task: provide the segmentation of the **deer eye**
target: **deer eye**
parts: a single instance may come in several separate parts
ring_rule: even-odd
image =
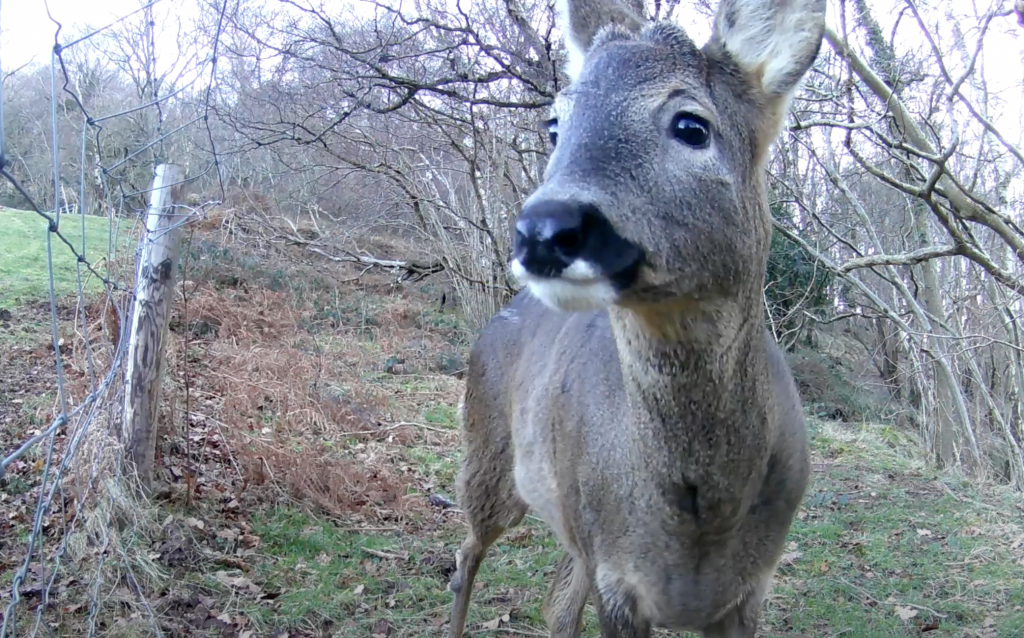
[[[672,126],[672,132],[675,137],[682,142],[687,145],[694,148],[707,148],[710,138],[709,123],[703,118],[691,113],[683,112],[675,115]]]
[[[545,122],[545,127],[547,130],[550,143],[554,148],[557,145],[558,135],[558,119],[552,119]]]

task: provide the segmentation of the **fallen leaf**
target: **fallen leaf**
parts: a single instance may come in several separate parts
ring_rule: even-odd
[[[788,566],[792,565],[802,556],[802,552],[796,551],[783,554],[779,562],[779,566]]]
[[[912,608],[896,605],[895,610],[896,615],[898,615],[901,620],[908,620],[918,615],[918,611]]]
[[[826,573],[829,571],[829,567],[826,561],[824,561],[819,565],[819,569],[820,573]]]
[[[260,542],[260,538],[257,536],[249,534],[243,534],[240,538],[240,544],[245,548],[253,548],[257,546]]]
[[[356,586],[353,590],[353,594],[357,596],[362,594],[366,587],[362,584]]]
[[[501,617],[497,617],[489,621],[487,621],[482,624],[482,629],[487,630],[494,630],[498,629],[501,623]]]
[[[371,635],[375,638],[385,638],[393,632],[393,627],[387,619],[380,619],[374,623],[371,629]]]
[[[221,571],[215,573],[214,576],[220,582],[232,588],[247,591],[254,594],[260,594],[261,588],[248,578],[244,576],[233,577],[226,572]]]
[[[925,537],[929,537],[933,535],[933,534],[930,530],[926,529],[916,529],[918,536]]]
[[[201,520],[192,517],[184,518],[186,525],[202,530],[205,528],[205,523]]]
[[[220,556],[215,559],[215,563],[225,566],[246,571],[250,570],[250,567],[244,560],[230,556]]]

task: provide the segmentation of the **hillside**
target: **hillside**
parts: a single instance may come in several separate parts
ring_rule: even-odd
[[[48,292],[47,221],[36,213],[0,207],[0,304],[0,308],[11,309],[23,304],[46,298]],[[102,255],[108,255],[108,246],[114,241],[108,218],[86,215],[84,221],[84,254],[97,271],[104,275]],[[52,236],[52,244],[54,287],[57,294],[61,296],[77,292],[76,257],[56,236]],[[83,220],[81,215],[65,214],[60,217],[60,230],[81,255],[83,250]],[[122,238],[116,245],[116,251],[131,251],[134,247],[130,239],[135,235],[126,220],[116,231]],[[102,290],[102,282],[83,269],[83,284],[86,290],[92,292]]]
[[[457,315],[436,309],[437,283],[393,285],[388,275],[368,273],[356,279],[345,264],[297,266],[293,262],[247,253],[195,238],[187,251],[182,298],[175,308],[158,465],[163,487],[152,505],[113,500],[108,507],[133,514],[115,537],[122,558],[106,562],[98,623],[107,635],[151,635],[152,621],[174,636],[442,636],[452,596],[445,589],[465,527],[451,500],[459,455],[456,417],[462,362],[472,338]],[[933,473],[914,457],[916,445],[888,426],[811,419],[814,477],[766,609],[765,636],[966,636],[1011,638],[1024,634],[1024,501],[1007,490]],[[540,603],[557,554],[555,542],[543,524],[531,518],[497,545],[480,573],[469,626],[474,635],[544,635]],[[20,303],[0,334],[0,368],[9,372],[0,389],[2,444],[7,451],[53,416],[54,383],[44,303]],[[73,532],[72,550],[55,584],[60,598],[45,613],[46,622],[57,635],[78,635],[88,623],[95,553],[88,549],[108,526],[101,507]],[[41,466],[41,447],[11,467],[0,497],[0,590],[7,593],[14,568],[21,559]],[[73,338],[69,300],[63,322],[71,348],[64,359],[72,394],[84,391],[83,342]],[[24,298],[39,298],[38,280],[26,277],[6,284]],[[40,592],[42,573],[31,571],[23,592]],[[120,585],[131,573],[143,597]],[[102,315],[98,296],[86,311],[91,318]],[[51,533],[45,549],[51,556],[61,539]],[[586,636],[598,632],[589,610]],[[39,254],[39,245],[23,247],[23,255]]]

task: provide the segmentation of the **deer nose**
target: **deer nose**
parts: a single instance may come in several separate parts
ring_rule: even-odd
[[[516,223],[514,256],[529,273],[542,277],[557,277],[583,253],[590,238],[589,231],[594,225],[590,222],[601,214],[594,205],[579,202],[552,200],[541,200],[525,205]]]

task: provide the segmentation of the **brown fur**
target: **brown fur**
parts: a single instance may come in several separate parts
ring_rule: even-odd
[[[522,519],[529,506],[550,525],[566,552],[556,569],[544,610],[552,637],[577,638],[585,599],[593,598],[604,638],[648,637],[652,626],[697,631],[710,638],[753,638],[759,613],[810,471],[801,402],[784,358],[764,328],[761,298],[771,230],[764,179],[764,160],[779,130],[792,91],[817,54],[824,25],[824,0],[724,0],[712,39],[700,50],[672,24],[640,26],[636,15],[612,0],[577,0],[561,6],[562,26],[585,55],[573,83],[556,101],[560,137],[541,186],[523,208],[584,201],[608,220],[608,235],[637,248],[644,260],[632,279],[607,271],[617,256],[590,252],[572,265],[602,278],[599,293],[566,275],[528,274],[527,288],[489,322],[471,352],[463,412],[464,463],[458,481],[459,500],[471,528],[450,586],[455,595],[449,635],[461,638],[475,575],[490,545]],[[673,113],[695,113],[708,122],[713,135],[707,148],[685,147],[665,133]]]

